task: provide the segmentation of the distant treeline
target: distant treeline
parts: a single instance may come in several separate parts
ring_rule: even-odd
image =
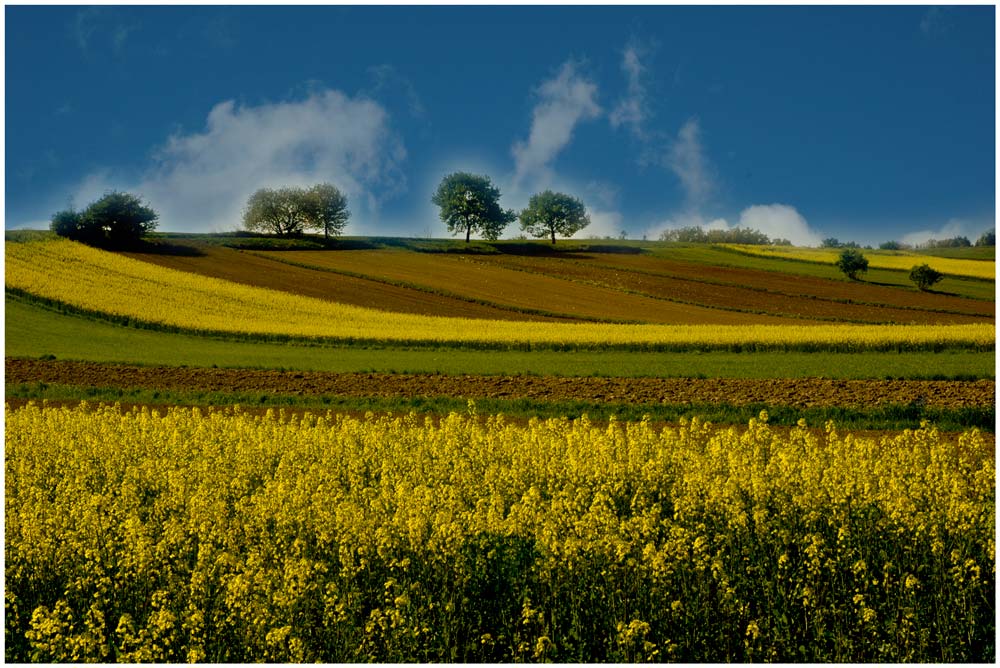
[[[965,236],[957,236],[952,238],[942,239],[930,239],[924,243],[916,244],[915,246],[894,241],[885,242],[879,245],[879,248],[885,250],[924,249],[969,247],[973,246],[972,242]],[[995,232],[991,231],[986,231],[977,240],[974,245],[978,247],[989,246],[995,246]]]
[[[789,240],[777,238],[772,240],[765,234],[755,229],[739,227],[725,230],[713,229],[708,230],[697,226],[690,226],[681,228],[665,230],[660,235],[660,241],[695,243],[724,243],[758,245],[792,245]]]

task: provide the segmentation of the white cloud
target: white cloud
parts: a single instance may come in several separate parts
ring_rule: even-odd
[[[665,158],[665,163],[680,180],[685,193],[688,206],[696,209],[706,203],[716,186],[709,161],[705,156],[701,141],[700,121],[696,118],[691,118],[681,127],[677,138],[670,147]]]
[[[593,237],[598,237],[602,238],[607,237],[618,238],[623,228],[623,215],[619,212],[588,208],[588,213],[591,223],[586,227],[574,234],[572,238],[582,239]]]
[[[685,227],[701,227],[706,230],[727,230],[739,227],[755,229],[765,234],[772,239],[787,239],[797,246],[817,246],[821,241],[820,235],[810,228],[805,218],[792,206],[780,204],[752,205],[741,212],[737,223],[731,226],[725,218],[706,219],[698,214],[684,214],[667,219],[650,229],[646,234],[651,238],[658,238],[661,233],[669,229],[677,229]]]
[[[753,205],[743,210],[740,215],[739,226],[755,229],[765,234],[773,240],[781,238],[790,240],[795,246],[818,246],[821,242],[821,235],[810,228],[805,218],[792,206],[781,204],[772,204],[768,205]]]
[[[171,136],[155,157],[155,164],[131,187],[118,187],[140,195],[160,214],[160,229],[178,231],[224,231],[240,228],[242,210],[249,195],[260,187],[303,186],[319,182],[331,182],[347,194],[352,214],[350,226],[356,229],[377,214],[380,199],[398,192],[405,185],[399,165],[405,158],[405,148],[390,128],[388,114],[378,103],[361,97],[353,98],[335,90],[313,91],[303,100],[242,107],[230,100],[218,104],[210,111],[203,131]],[[89,175],[77,190],[77,202],[87,203],[107,189],[112,177],[107,171]]]
[[[627,78],[627,91],[625,95],[611,112],[609,118],[612,127],[616,128],[625,125],[629,127],[634,136],[641,140],[646,139],[646,133],[643,125],[648,115],[647,94],[643,80],[645,69],[640,60],[640,48],[633,42],[624,49],[621,67]]]
[[[551,163],[571,140],[573,131],[578,122],[598,117],[602,111],[596,101],[597,85],[577,72],[577,66],[571,61],[564,63],[555,77],[542,83],[536,91],[539,100],[533,110],[530,134],[526,141],[518,141],[511,147],[516,166],[512,184],[518,189],[527,178],[537,179],[537,184],[532,184],[532,190],[547,186],[552,178]]]
[[[927,229],[911,232],[904,235],[899,239],[902,243],[915,246],[923,244],[932,239],[941,240],[962,236],[968,237],[973,244],[982,232],[993,227],[993,223],[978,224],[954,218],[949,220],[937,230]]]

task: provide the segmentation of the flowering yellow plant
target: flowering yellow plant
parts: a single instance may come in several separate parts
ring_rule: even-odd
[[[13,661],[512,661],[525,660],[588,661],[987,661],[993,659],[995,566],[995,471],[991,445],[975,430],[947,440],[931,426],[879,437],[825,430],[771,428],[764,413],[744,428],[720,428],[695,420],[657,430],[650,424],[558,419],[511,424],[501,416],[452,415],[442,418],[267,414],[191,409],[121,411],[114,407],[49,408],[32,405],[6,413],[6,659]]]

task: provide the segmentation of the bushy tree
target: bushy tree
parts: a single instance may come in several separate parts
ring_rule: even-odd
[[[308,204],[301,188],[282,187],[277,189],[263,188],[259,189],[250,196],[243,213],[243,225],[248,231],[271,233],[281,236],[300,235],[303,231],[304,227],[309,220]]]
[[[921,265],[913,267],[909,275],[910,280],[915,283],[918,288],[923,291],[927,290],[933,285],[943,279],[943,274],[935,270],[925,263]]]
[[[89,205],[83,212],[76,212],[71,209],[58,212],[53,217],[49,228],[59,235],[90,244],[120,247],[131,245],[156,228],[158,221],[158,216],[154,210],[144,204],[140,197],[125,192],[111,191]]]
[[[447,226],[450,233],[455,234],[464,231],[468,244],[472,232],[476,231],[488,240],[495,240],[499,238],[504,228],[516,219],[516,214],[510,209],[504,210],[499,205],[500,190],[492,184],[489,177],[462,172],[457,172],[444,177],[432,198],[432,202],[440,207],[439,217]]]
[[[858,274],[867,272],[869,262],[858,249],[849,248],[842,251],[835,265],[851,280],[857,280]]]
[[[995,246],[995,232],[991,231],[987,231],[982,234],[976,242],[975,246]]]
[[[837,238],[831,237],[822,240],[821,247],[826,248],[838,248],[841,246],[841,242]]]
[[[270,233],[280,236],[300,235],[307,229],[323,230],[325,237],[341,234],[350,216],[346,197],[333,184],[321,183],[306,189],[298,187],[284,187],[276,189],[260,188],[250,196],[243,213],[244,228],[250,231]]]
[[[887,241],[879,244],[879,249],[884,250],[902,250],[903,245],[896,241]]]
[[[537,238],[551,237],[551,244],[556,244],[556,234],[568,238],[591,223],[581,200],[566,194],[547,190],[531,197],[527,207],[519,214],[521,229]]]
[[[84,241],[87,235],[83,223],[82,214],[71,208],[66,210],[60,211],[53,215],[50,225],[50,229],[58,235],[79,241]]]
[[[323,231],[324,237],[328,239],[331,233],[337,237],[341,234],[350,216],[345,195],[333,185],[328,183],[321,183],[313,186],[305,192],[307,215],[306,227]]]

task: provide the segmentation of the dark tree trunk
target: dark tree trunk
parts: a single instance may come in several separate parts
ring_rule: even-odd
[[[470,243],[471,227],[471,225],[467,225],[466,244]]]
[[[554,228],[552,228],[551,231],[551,243],[554,245],[556,242],[556,232]]]

